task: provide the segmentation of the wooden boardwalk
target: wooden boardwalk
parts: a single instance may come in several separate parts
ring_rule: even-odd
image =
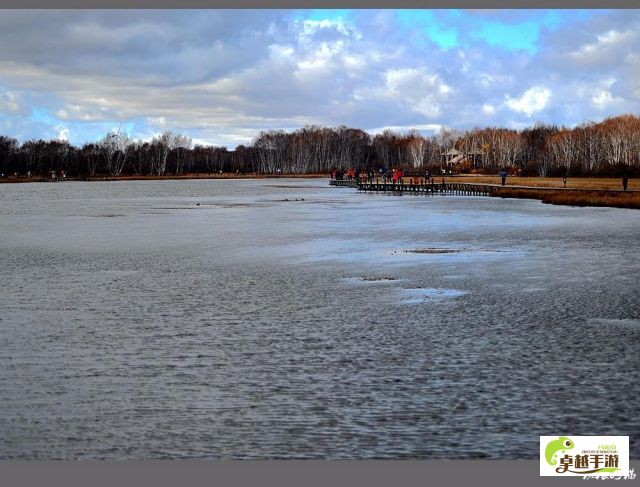
[[[352,180],[342,179],[343,180],[330,179],[329,182],[330,186],[348,187],[358,188],[358,184],[356,181]]]
[[[409,182],[395,183],[374,182],[372,183],[362,182],[357,185],[358,190],[372,192],[389,192],[419,194],[436,194],[455,195],[478,196],[490,196],[495,189],[501,186],[495,185],[468,183],[435,183],[417,184]]]
[[[513,185],[509,184],[504,186],[497,184],[467,183],[455,182],[436,182],[426,183],[423,178],[404,178],[402,182],[393,183],[378,179],[372,182],[348,180],[330,180],[328,184],[335,186],[356,188],[360,191],[377,192],[419,194],[463,195],[468,196],[494,196],[501,188],[521,190],[550,191],[613,193],[622,193],[623,189],[596,189],[526,186]],[[627,193],[638,192],[638,190],[628,190]]]
[[[500,185],[495,185],[468,183],[440,183],[434,182],[430,183],[426,183],[421,180],[416,184],[411,178],[405,178],[404,182],[386,182],[378,180],[374,182],[357,182],[353,180],[339,180],[331,179],[329,184],[333,186],[356,188],[361,191],[376,192],[408,193],[412,194],[448,194],[463,195],[488,196]]]

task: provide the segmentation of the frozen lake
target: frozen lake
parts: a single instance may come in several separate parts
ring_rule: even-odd
[[[6,184],[0,186],[0,458],[110,458],[538,458],[539,435],[630,435],[631,458],[640,458],[640,253],[640,212],[636,210],[548,206],[536,201],[473,197],[358,194],[353,188],[330,188],[324,179],[272,179]]]

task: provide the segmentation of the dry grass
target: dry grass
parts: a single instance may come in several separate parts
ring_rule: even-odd
[[[567,179],[567,188],[588,189],[622,189],[622,178],[603,178],[581,177],[576,177]],[[511,185],[518,186],[553,187],[560,188],[564,187],[562,178],[548,178],[508,176],[506,182],[507,186]],[[461,175],[453,177],[445,177],[445,182],[483,183],[481,184],[501,184],[501,180],[499,176],[479,175]],[[640,179],[634,179],[630,178],[628,184],[628,190],[640,190]],[[434,177],[435,182],[441,182],[442,177]]]
[[[521,189],[504,187],[496,190],[493,196],[514,198],[537,199],[545,203],[560,205],[583,206],[592,206],[611,207],[640,209],[640,193],[636,192],[584,191],[559,191]]]

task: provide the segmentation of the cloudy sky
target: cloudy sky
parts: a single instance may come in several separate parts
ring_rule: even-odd
[[[191,136],[197,142],[233,147],[250,141],[263,129],[293,129],[312,124],[354,126],[374,133],[389,127],[400,131],[415,128],[430,135],[444,126],[463,129],[481,126],[523,127],[539,121],[569,126],[618,114],[640,112],[640,11],[482,10],[477,11],[431,10],[333,11],[329,10],[145,11],[6,11],[0,11],[0,132],[23,141],[32,138],[62,138],[76,144],[94,140],[117,128],[143,140],[168,129]]]

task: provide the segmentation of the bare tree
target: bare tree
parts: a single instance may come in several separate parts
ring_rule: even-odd
[[[125,134],[121,134],[119,130],[117,133],[109,133],[97,143],[105,162],[105,166],[109,174],[113,176],[119,176],[121,173],[126,162],[128,154],[127,147],[132,144],[131,138]]]
[[[421,168],[423,165],[426,159],[428,143],[417,131],[410,131],[407,138],[408,152],[411,164],[415,168]]]

